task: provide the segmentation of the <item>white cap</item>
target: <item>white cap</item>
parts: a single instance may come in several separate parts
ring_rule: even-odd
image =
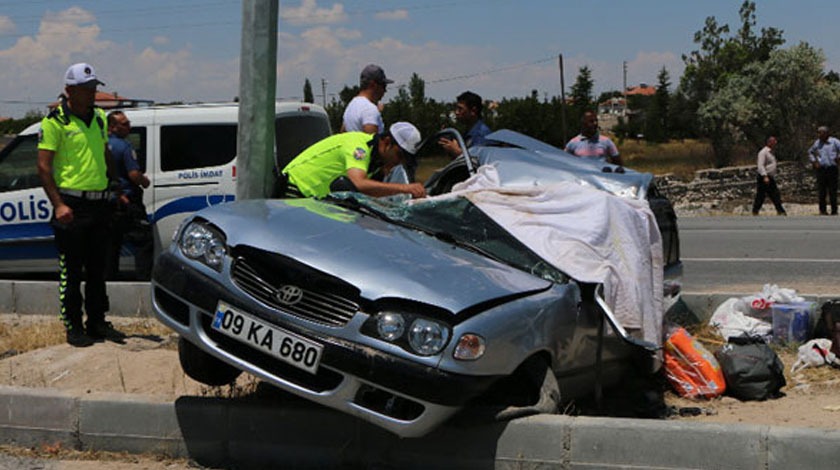
[[[406,122],[397,122],[390,126],[389,131],[391,135],[399,146],[401,148],[409,154],[413,155],[417,152],[417,147],[421,140],[421,135],[418,129],[410,123]]]
[[[94,87],[97,85],[105,85],[104,83],[98,80],[94,69],[90,64],[84,63],[78,63],[69,67],[65,75],[64,83],[68,86],[79,86]]]

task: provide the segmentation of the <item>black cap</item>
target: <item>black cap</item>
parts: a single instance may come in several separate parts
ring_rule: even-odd
[[[374,82],[382,84],[390,84],[395,82],[387,78],[384,71],[380,66],[373,64],[369,64],[361,71],[360,78],[360,83]]]

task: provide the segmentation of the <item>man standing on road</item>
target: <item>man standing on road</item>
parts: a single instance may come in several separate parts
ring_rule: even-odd
[[[598,119],[595,111],[586,111],[582,117],[581,122],[581,133],[569,141],[566,146],[565,151],[571,154],[579,157],[599,160],[621,166],[622,160],[615,144],[607,137],[599,134],[598,127]]]
[[[456,98],[455,117],[458,123],[464,126],[467,130],[464,136],[464,142],[467,147],[479,145],[484,145],[486,141],[485,136],[491,132],[489,128],[482,119],[483,102],[480,96],[470,91],[466,91]],[[458,157],[462,152],[456,139],[441,138],[438,142],[441,147],[453,158]]]
[[[387,78],[382,68],[374,64],[369,64],[360,73],[360,90],[358,95],[351,100],[344,112],[343,121],[340,132],[364,132],[372,135],[384,132],[384,125],[378,105],[386,91],[387,85],[394,82]]]
[[[133,147],[127,138],[131,130],[129,118],[121,111],[114,111],[108,114],[108,126],[109,132],[108,145],[113,161],[113,167],[118,183],[117,191],[112,196],[114,203],[113,226],[108,271],[110,278],[114,279],[119,270],[119,261],[121,246],[127,234],[136,243],[135,268],[142,279],[150,273],[152,259],[152,235],[143,200],[143,188],[149,187],[150,181],[143,173]]]
[[[60,279],[59,284],[60,317],[66,329],[66,339],[69,344],[79,347],[89,346],[96,340],[108,338],[118,340],[124,336],[105,320],[105,313],[109,307],[105,282],[105,264],[110,223],[109,192],[109,175],[113,175],[107,144],[105,113],[94,105],[97,85],[104,84],[97,79],[93,66],[86,63],[76,63],[67,70],[64,78],[65,92],[58,107],[42,120],[38,146],[38,171],[44,189],[54,208],[51,223],[59,256]],[[81,285],[83,269],[86,276],[84,303],[87,320],[83,326]]]
[[[778,215],[787,215],[782,205],[778,188],[775,179],[777,172],[777,162],[772,150],[777,145],[777,140],[773,135],[766,139],[766,144],[758,154],[757,161],[757,178],[756,195],[752,210],[752,214],[757,216],[760,211],[766,197],[769,196],[774,205]]]
[[[838,215],[837,197],[838,183],[838,163],[840,159],[840,140],[830,136],[827,126],[819,126],[818,131],[818,138],[809,149],[808,156],[816,172],[816,176],[818,192],[818,202],[820,215],[828,215],[826,201],[827,194],[831,207],[831,215]]]
[[[289,198],[302,197],[322,197],[333,191],[353,190],[376,197],[407,193],[416,198],[425,197],[425,188],[420,183],[390,183],[382,181],[382,176],[395,166],[405,162],[406,156],[414,153],[421,139],[419,131],[412,124],[405,122],[396,122],[386,132],[372,136],[362,132],[349,132],[332,135],[312,145],[292,160],[282,171],[288,181],[285,196]]]

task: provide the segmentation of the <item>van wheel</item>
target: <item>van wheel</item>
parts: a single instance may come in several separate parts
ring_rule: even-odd
[[[220,386],[229,384],[236,380],[242,371],[210,355],[180,336],[178,346],[179,358],[181,366],[185,373],[191,378],[199,382],[209,386]]]

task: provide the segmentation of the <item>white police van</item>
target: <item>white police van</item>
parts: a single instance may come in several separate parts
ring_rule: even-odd
[[[238,104],[203,104],[123,109],[133,128],[128,138],[134,147],[140,164],[152,183],[144,192],[144,201],[153,229],[156,253],[167,246],[175,229],[186,215],[211,205],[235,199]],[[36,123],[26,129],[0,151],[0,274],[37,273],[57,272],[57,256],[49,223],[53,208],[43,191],[37,171],[37,137],[41,123]],[[275,107],[275,163],[281,168],[305,148],[331,134],[328,116],[322,107],[307,103],[276,102]],[[133,248],[128,242],[122,248],[120,266],[122,271],[134,269]]]

